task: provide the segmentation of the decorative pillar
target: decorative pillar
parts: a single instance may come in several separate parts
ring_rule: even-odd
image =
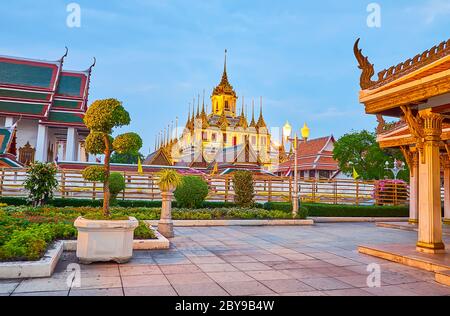
[[[444,179],[444,221],[443,219],[444,224],[450,225],[450,158],[449,156],[446,152],[443,157]]]
[[[36,145],[35,161],[40,162],[47,162],[47,149],[48,131],[48,127],[44,125],[40,124],[38,126],[37,140]]]
[[[76,161],[77,156],[76,155],[77,150],[76,146],[78,146],[77,137],[77,133],[75,128],[71,127],[67,129],[67,134],[66,151],[65,160],[68,161]]]
[[[162,198],[162,205],[161,216],[160,220],[158,224],[158,230],[163,236],[167,238],[171,238],[174,237],[173,223],[171,213],[172,206],[173,192],[169,191],[164,191],[166,192],[161,192]]]
[[[428,253],[441,253],[445,251],[445,246],[442,240],[441,200],[440,159],[440,137],[442,133],[442,123],[443,117],[433,112],[429,109],[418,112],[423,121],[423,133],[424,139],[423,148],[420,152],[419,171],[419,227],[417,247],[417,251]]]
[[[410,177],[410,205],[409,209],[410,214],[409,223],[412,224],[418,224],[419,195],[419,153],[415,150],[411,150]]]

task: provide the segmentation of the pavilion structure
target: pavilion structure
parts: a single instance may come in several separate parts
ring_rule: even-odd
[[[445,253],[445,247],[442,235],[441,190],[443,174],[445,195],[444,203],[445,215],[445,221],[449,222],[450,216],[450,40],[444,42],[397,65],[381,71],[374,79],[374,66],[359,48],[359,38],[354,45],[354,52],[361,71],[359,100],[365,107],[366,113],[376,115],[379,123],[378,130],[378,140],[382,148],[400,148],[404,154],[411,171],[410,216],[412,222],[418,222],[418,240],[416,246],[417,251],[430,254]],[[387,124],[384,120],[383,116],[399,118],[398,122]]]
[[[40,60],[7,56],[0,56],[0,127],[2,136],[0,140],[4,142],[0,154],[4,156],[3,165],[14,167],[18,164],[27,165],[36,161],[44,162],[63,161],[79,162],[92,160],[84,149],[84,141],[89,131],[84,124],[83,119],[88,107],[88,99],[91,74],[95,61],[88,69],[81,71],[72,71],[63,69],[64,61],[67,56],[67,49],[65,54],[59,59],[55,61]]]

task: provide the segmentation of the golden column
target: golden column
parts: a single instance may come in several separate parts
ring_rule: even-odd
[[[419,154],[416,148],[410,148],[411,154],[410,177],[410,216],[409,223],[413,224],[417,224],[418,222],[419,195]]]
[[[450,158],[448,153],[444,153],[442,161],[443,162],[444,176],[444,224],[450,224]]]
[[[423,122],[424,140],[423,149],[420,153],[419,170],[419,229],[417,247],[417,251],[428,253],[441,253],[445,251],[445,246],[442,241],[441,197],[440,164],[440,145],[442,130],[442,123],[443,117],[435,113],[428,109],[418,112]]]

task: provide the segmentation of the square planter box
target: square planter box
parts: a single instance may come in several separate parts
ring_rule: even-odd
[[[78,229],[77,250],[77,256],[81,263],[88,264],[95,262],[103,262],[114,261],[118,263],[125,263],[131,259],[133,251],[133,234],[135,229],[139,223],[135,218],[131,217],[127,220],[116,221],[108,220],[89,220],[79,217],[75,222],[74,226]]]

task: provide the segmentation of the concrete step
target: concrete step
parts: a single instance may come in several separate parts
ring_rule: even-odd
[[[436,272],[435,277],[436,282],[443,284],[447,286],[450,286],[450,270],[446,270],[444,271],[440,271]]]

